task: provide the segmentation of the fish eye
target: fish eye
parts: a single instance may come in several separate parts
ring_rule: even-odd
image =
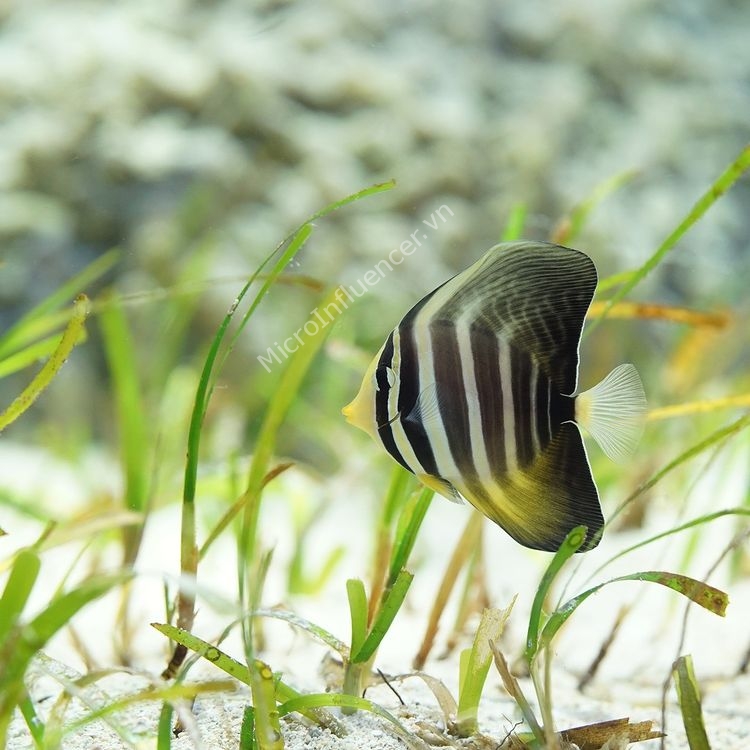
[[[396,382],[396,374],[392,368],[385,366],[381,366],[376,369],[375,376],[375,383],[377,391],[381,391],[392,388]]]

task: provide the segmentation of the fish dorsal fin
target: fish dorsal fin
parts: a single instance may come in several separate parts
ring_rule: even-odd
[[[578,349],[585,316],[594,294],[597,282],[597,272],[591,259],[582,252],[550,243],[538,242],[516,242],[497,245],[487,252],[483,258],[455,278],[446,288],[446,300],[436,315],[435,321],[455,322],[460,318],[467,320],[474,331],[486,330],[525,352],[550,379],[560,393],[571,394],[576,390],[578,365]]]
[[[500,482],[502,493],[492,496],[492,503],[478,502],[469,494],[467,499],[520,543],[530,548],[556,552],[571,529],[579,525],[587,526],[587,538],[579,551],[586,551],[598,545],[601,529],[604,523],[597,490],[592,477],[580,431],[573,422],[563,423],[549,445],[527,466],[513,472]]]
[[[576,399],[576,420],[596,441],[608,457],[617,462],[621,462],[633,453],[643,431],[647,404],[641,380],[635,367],[631,364],[622,364],[610,372],[602,381],[592,388],[578,395]]]

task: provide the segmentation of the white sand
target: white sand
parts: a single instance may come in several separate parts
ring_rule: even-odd
[[[676,655],[684,599],[662,587],[643,583],[615,583],[582,605],[556,642],[553,703],[558,728],[626,716],[635,720],[660,720],[660,687]],[[704,706],[711,746],[724,750],[750,747],[750,677],[732,677],[748,644],[747,617],[750,612],[750,586],[747,581],[727,581],[725,565],[711,581],[729,591],[732,603],[724,620],[693,606],[683,652],[692,654],[705,697]],[[437,500],[431,508],[413,558],[416,577],[405,606],[381,647],[375,666],[392,675],[408,671],[421,638],[429,607],[446,559],[466,519],[469,509]],[[164,619],[160,589],[162,577],[177,572],[178,509],[170,508],[154,515],[145,540],[132,611],[136,628],[131,654],[135,665],[156,680],[165,658],[165,640],[147,624]],[[323,594],[319,598],[299,597],[287,606],[346,640],[349,628],[344,584],[347,576],[362,575],[369,546],[362,508],[339,503],[311,537],[311,550],[328,549],[332,539],[345,536],[350,550]],[[494,605],[505,606],[517,591],[519,598],[501,647],[511,660],[521,653],[526,617],[538,576],[548,557],[522,549],[489,524],[485,529],[489,583]],[[293,718],[284,722],[284,737],[289,750],[388,750],[405,747],[385,721],[362,713],[341,719],[350,732],[344,739]],[[320,668],[327,651],[285,623],[267,621],[268,648],[261,656],[291,684],[305,691],[323,692],[327,685]],[[175,748],[236,748],[247,691],[241,686],[236,692],[198,699],[188,728],[172,743]],[[234,555],[229,540],[211,553],[201,569],[199,587],[205,587],[194,630],[199,636],[212,640],[232,618]],[[419,679],[409,679],[396,687],[407,706],[401,707],[392,691],[381,685],[366,694],[426,738],[441,733],[445,723],[434,697]],[[280,494],[269,493],[264,510],[265,541],[277,545],[265,603],[279,602],[288,552],[288,509]],[[111,647],[117,598],[109,596],[86,609],[76,621],[76,630],[101,665],[114,665]],[[498,745],[519,716],[491,669],[480,709],[480,729]],[[685,541],[635,552],[595,577],[595,581],[642,569],[677,570]],[[576,689],[576,678],[591,662],[623,601],[634,607],[595,680],[583,695]],[[666,513],[653,512],[650,530],[608,535],[600,547],[577,560],[589,573],[617,550],[670,523]],[[117,715],[116,721],[139,737],[138,747],[153,747],[158,704],[138,704]],[[84,693],[94,707],[145,687],[149,682],[141,676],[115,673]],[[705,529],[689,572],[702,576],[730,537],[731,522]],[[64,749],[126,747],[103,722],[94,722],[64,739]],[[50,710],[60,686],[42,671],[57,668],[36,664],[31,679],[32,695],[42,716]],[[446,660],[437,660],[444,643],[440,640],[424,671],[443,680],[455,696],[457,688],[457,651]],[[666,747],[677,750],[688,747],[675,705],[674,687],[670,687]],[[42,586],[55,587],[72,545],[46,556]],[[59,636],[46,652],[76,670],[82,666],[67,637]],[[6,516],[1,523],[12,534],[1,541],[6,551],[25,535],[35,534],[28,521]],[[727,466],[719,464],[705,481],[725,489],[722,506],[732,506],[732,483],[725,481]],[[12,724],[10,749],[32,747],[20,717]],[[302,476],[290,474],[280,492],[316,487]],[[217,679],[223,676],[206,663],[191,674],[197,679]],[[55,487],[55,464],[44,463],[45,488]],[[351,497],[342,480],[327,489],[335,497]],[[223,647],[241,659],[239,640],[230,636]],[[64,719],[68,722],[85,711],[74,701]],[[9,458],[18,465],[19,453],[0,455],[0,474]],[[585,574],[581,570],[569,591],[581,591]],[[738,500],[743,484],[733,486]],[[524,689],[532,696],[531,686],[524,680]],[[734,475],[744,482],[743,468]],[[45,592],[37,592],[37,606]]]

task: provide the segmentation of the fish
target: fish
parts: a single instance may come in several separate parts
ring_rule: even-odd
[[[592,436],[608,457],[620,462],[633,452],[642,434],[647,400],[635,365],[622,363],[593,388],[578,393],[579,351],[584,322],[599,280],[593,260],[582,251],[538,240],[496,244],[477,261],[420,299],[395,326],[368,367],[357,395],[342,411],[348,422],[370,434],[391,457],[428,487],[448,499],[468,502],[522,545],[532,549],[556,551],[573,528],[582,525],[588,530],[579,551],[592,550],[600,541],[605,521],[581,430]]]

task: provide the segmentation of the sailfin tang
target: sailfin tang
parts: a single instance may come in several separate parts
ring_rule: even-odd
[[[478,509],[498,524],[518,542],[530,548],[556,552],[572,528],[581,525],[587,526],[587,538],[579,551],[587,551],[598,544],[604,521],[595,484],[592,477],[580,432],[574,422],[563,423],[555,437],[543,452],[527,467],[512,472],[501,484],[502,492],[489,507],[485,502],[477,502],[470,496],[466,496]]]
[[[576,420],[596,441],[608,457],[617,462],[622,461],[632,454],[643,432],[647,403],[641,380],[635,367],[631,364],[622,364],[614,369],[599,383],[589,390],[578,395],[576,399]]]

